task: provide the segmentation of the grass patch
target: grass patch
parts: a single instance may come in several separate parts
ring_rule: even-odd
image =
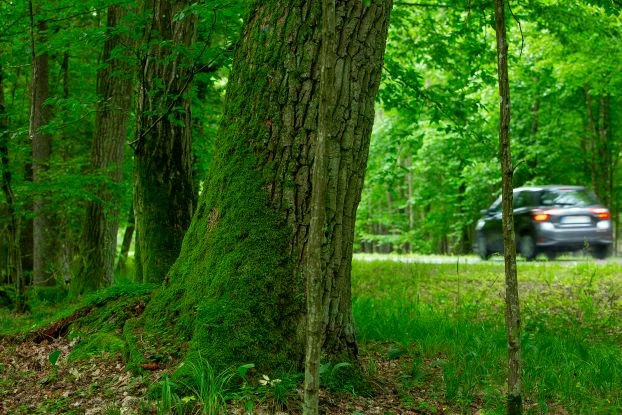
[[[336,362],[322,365],[322,384],[328,401],[343,400],[346,413],[355,413],[368,404],[389,409],[388,413],[402,413],[408,410],[424,414],[440,413],[453,414],[505,414],[506,344],[504,321],[504,285],[503,264],[496,262],[481,264],[433,264],[353,261],[353,306],[362,358],[358,366]],[[267,413],[299,411],[302,374],[286,372],[266,373],[250,364],[222,369],[196,352],[179,367],[178,360],[188,349],[183,339],[168,337],[144,329],[137,318],[150,300],[154,287],[125,282],[75,301],[63,297],[63,291],[33,291],[31,313],[19,315],[0,308],[0,334],[20,335],[49,328],[51,322],[68,321],[67,333],[70,338],[80,338],[68,358],[66,367],[86,367],[92,357],[105,352],[114,361],[123,361],[138,368],[142,362],[154,363],[167,370],[151,388],[156,402],[142,413],[150,413],[154,407],[161,413],[226,413],[227,408],[240,408],[249,413],[268,409]],[[560,262],[519,263],[519,286],[521,299],[525,413],[609,414],[622,412],[622,352],[622,265]],[[40,413],[64,413],[65,403],[58,399],[59,409],[42,400]],[[13,389],[13,380],[0,380],[0,395],[7,396]],[[56,365],[55,349],[49,349],[44,356],[46,367]],[[178,315],[173,314],[161,323],[175,324],[181,321]],[[9,370],[7,365],[0,364],[0,379]],[[59,365],[59,378],[68,376]],[[92,384],[93,395],[101,392]],[[26,407],[20,413],[35,413]]]
[[[475,407],[495,413],[503,411],[506,371],[506,344],[504,324],[504,277],[502,264],[428,264],[354,261],[353,266],[353,306],[360,343],[393,342],[410,356],[403,368],[403,402],[416,408],[418,388],[426,384],[440,395],[436,397],[450,403],[460,412],[469,412]],[[523,324],[522,337],[524,376],[524,391],[527,413],[544,413],[561,406],[571,413],[614,413],[622,410],[622,396],[619,386],[622,382],[622,328],[620,324],[622,316],[622,268],[617,263],[603,266],[591,263],[572,265],[561,263],[519,263],[519,285]]]

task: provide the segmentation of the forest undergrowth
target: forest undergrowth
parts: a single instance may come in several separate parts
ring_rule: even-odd
[[[75,302],[63,299],[62,290],[44,290],[30,294],[30,313],[19,315],[0,307],[0,413],[7,414],[245,414],[295,414],[301,412],[301,373],[259,373],[252,363],[217,373],[204,358],[185,363],[188,375],[182,379],[173,377],[181,362],[174,350],[167,356],[165,347],[141,351],[142,365],[133,365],[137,351],[123,326],[142,313],[154,287],[124,283]],[[427,264],[386,261],[353,261],[353,305],[360,347],[359,367],[337,362],[323,364],[321,404],[325,414],[504,414],[505,366],[506,357],[503,306],[503,264],[494,261],[487,264]],[[522,311],[525,407],[528,414],[608,414],[622,412],[622,323],[622,266],[615,263],[561,261],[518,264]]]

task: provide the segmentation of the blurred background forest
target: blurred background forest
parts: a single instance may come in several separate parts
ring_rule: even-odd
[[[488,1],[446,1],[440,2],[396,1],[393,11],[364,191],[358,212],[355,250],[370,252],[464,254],[472,252],[475,224],[481,212],[499,195],[501,178],[498,157],[498,101],[493,10]],[[131,105],[120,181],[112,178],[109,167],[97,167],[92,161],[93,138],[97,127],[99,72],[103,66],[104,47],[111,33],[106,23],[106,11],[113,1],[89,0],[77,3],[58,0],[32,8],[33,2],[0,2],[0,146],[3,190],[0,195],[0,281],[9,282],[10,236],[17,230],[24,273],[28,276],[33,267],[33,220],[46,215],[54,249],[46,255],[46,267],[56,281],[70,280],[84,257],[80,247],[85,228],[85,213],[89,202],[119,216],[118,267],[123,268],[134,228],[132,175],[139,124],[135,98]],[[622,192],[620,158],[622,151],[622,72],[622,6],[615,0],[585,1],[525,0],[512,2],[508,28],[510,37],[511,135],[515,164],[515,187],[527,184],[573,184],[589,186],[611,211],[618,241]],[[192,116],[192,164],[195,192],[201,192],[202,180],[210,167],[211,151],[218,126],[234,46],[246,3],[219,0],[192,4],[184,12],[196,15],[196,39],[189,46],[177,45],[177,52],[191,62],[192,84],[188,92]],[[150,47],[142,30],[148,23],[131,1],[120,6],[127,9],[117,34],[126,39],[108,54],[126,65],[108,76],[131,79],[130,98],[147,85],[141,69]],[[46,115],[39,126],[33,123],[33,61],[47,55],[48,90],[42,106]],[[48,159],[33,166],[33,124],[36,132],[49,138]],[[151,108],[147,116],[167,117],[172,108]],[[156,77],[149,93],[157,95],[159,86]]]

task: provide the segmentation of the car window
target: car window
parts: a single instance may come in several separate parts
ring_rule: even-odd
[[[586,189],[548,189],[542,192],[540,201],[542,206],[567,206],[584,207],[598,204],[598,201],[594,195]]]
[[[500,195],[493,203],[489,209],[490,212],[500,212],[502,208],[501,202],[502,198]]]
[[[513,207],[514,209],[523,207],[527,205],[526,192],[517,192],[513,194]]]

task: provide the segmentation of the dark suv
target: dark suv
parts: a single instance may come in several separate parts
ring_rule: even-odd
[[[513,189],[513,206],[514,226],[517,243],[517,252],[528,260],[532,260],[542,252],[552,259],[559,253],[588,249],[594,258],[603,259],[610,255],[612,242],[611,216],[609,210],[600,204],[595,195],[585,187],[575,186],[534,186]],[[478,222],[476,228],[477,235],[476,249],[481,258],[486,259],[492,254],[503,252],[503,241],[501,215],[501,196],[489,208],[482,211],[482,217]]]

